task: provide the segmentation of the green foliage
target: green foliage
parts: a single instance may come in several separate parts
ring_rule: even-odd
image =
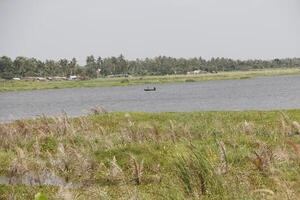
[[[0,151],[0,177],[1,175],[6,173],[8,168],[9,168],[9,166],[14,157],[13,153],[11,152],[4,151]]]
[[[193,79],[186,79],[185,82],[195,82],[195,80]]]
[[[16,73],[14,67],[12,60],[8,57],[4,56],[0,58],[0,77],[4,79],[9,79],[13,78],[15,73]]]
[[[121,83],[129,83],[129,80],[128,79],[125,79],[121,80]]]
[[[183,58],[175,58],[164,56],[160,56],[152,58],[128,60],[121,54],[119,57],[108,57],[103,59],[99,56],[96,60],[93,55],[87,57],[85,66],[79,66],[75,58],[71,60],[61,59],[57,61],[51,60],[47,60],[44,62],[34,58],[18,57],[13,61],[8,57],[4,56],[0,57],[0,78],[9,79],[16,77],[37,77],[60,76],[79,75],[82,77],[88,77],[93,78],[110,75],[120,75],[120,76],[129,74],[134,75],[160,75],[185,74],[188,72],[196,70],[200,70],[204,72],[215,73],[221,71],[230,71],[255,69],[278,68],[300,67],[300,58],[275,59],[270,61],[258,60],[246,60],[244,61],[225,58],[213,58],[209,60],[206,60],[200,57],[187,59]]]
[[[4,56],[0,58],[0,77],[6,79],[10,79],[14,77],[37,77],[60,76],[68,76],[74,74],[79,74],[81,70],[75,58],[71,60],[64,59],[58,60],[60,61],[46,60],[45,62],[38,60],[34,58],[18,57],[13,61],[9,58]]]
[[[49,151],[53,152],[54,151],[57,149],[57,140],[54,138],[50,136],[47,137],[46,136],[43,140],[42,138],[41,145],[42,151],[46,152]]]
[[[208,159],[206,154],[203,150],[198,147],[190,146],[189,149],[189,153],[185,156],[180,156],[176,163],[176,167],[178,171],[178,175],[184,186],[186,193],[191,196],[215,196],[220,195],[222,198],[224,192],[223,183],[221,177],[215,173],[214,168]]]
[[[39,192],[39,193],[36,194],[34,200],[48,200],[48,199],[44,194]]]

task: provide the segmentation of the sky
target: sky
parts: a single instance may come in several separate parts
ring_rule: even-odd
[[[294,0],[0,0],[0,56],[6,55],[14,58],[18,56],[35,57],[41,59],[77,58],[81,64],[85,62],[86,56],[91,55],[105,57],[123,55],[130,59],[152,57],[163,55],[175,57],[202,57],[208,59],[212,57],[225,57],[237,59],[267,59],[293,57],[300,57],[300,0]]]

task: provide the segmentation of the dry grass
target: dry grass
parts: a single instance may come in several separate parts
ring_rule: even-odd
[[[217,173],[220,174],[226,174],[228,171],[228,163],[226,153],[226,148],[224,142],[220,141],[219,143],[218,141],[218,145],[220,154],[220,164],[217,170]]]
[[[240,112],[175,113],[146,114],[142,113],[107,113],[103,115],[95,114],[90,116],[71,119],[64,114],[59,117],[50,117],[42,116],[35,120],[21,120],[6,124],[0,124],[0,175],[8,177],[12,185],[0,185],[0,199],[6,199],[11,196],[17,199],[33,199],[35,194],[41,192],[51,199],[181,199],[264,199],[296,199],[300,194],[300,154],[299,121],[300,111],[283,112]]]
[[[133,179],[132,179],[135,183],[135,184],[139,185],[142,183],[143,169],[144,171],[143,164],[143,160],[140,162],[138,162],[136,158],[132,155],[130,155],[132,168],[132,173]]]

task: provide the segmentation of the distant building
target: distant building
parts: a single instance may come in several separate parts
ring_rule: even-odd
[[[79,78],[75,75],[70,75],[68,79],[69,80],[77,80]]]
[[[208,73],[206,71],[198,70],[193,70],[195,71],[190,71],[186,73],[189,75],[197,74],[201,74]]]
[[[42,81],[46,81],[47,79],[43,77],[37,77],[37,79],[35,80]]]

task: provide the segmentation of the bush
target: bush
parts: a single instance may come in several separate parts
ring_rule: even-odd
[[[193,79],[186,79],[185,82],[195,82],[195,80]]]
[[[128,79],[125,79],[121,80],[121,83],[129,83],[129,80]]]

